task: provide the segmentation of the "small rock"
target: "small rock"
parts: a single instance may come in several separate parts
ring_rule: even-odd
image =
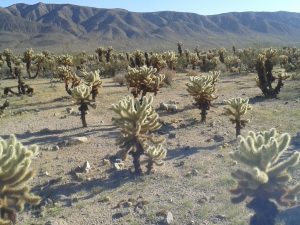
[[[216,142],[220,142],[224,141],[225,138],[223,136],[219,135],[214,135],[213,140]]]
[[[131,213],[130,209],[126,208],[123,208],[125,209],[122,209],[122,211],[117,213],[113,215],[113,219],[119,219],[130,214]]]
[[[173,223],[174,221],[173,214],[169,211],[168,213],[167,211],[166,220],[166,224],[168,224],[168,225]]]
[[[220,215],[217,215],[214,217],[220,220],[226,220],[228,217],[226,215],[218,214]]]
[[[87,173],[89,173],[91,171],[91,167],[89,162],[87,161],[86,161],[83,166],[82,168],[82,172]]]
[[[84,181],[85,179],[85,177],[83,173],[81,173],[77,172],[76,174],[75,172],[75,178],[79,181]]]
[[[52,147],[52,151],[57,151],[61,148],[57,145],[56,145]]]
[[[74,110],[73,108],[69,107],[68,108],[67,106],[66,111],[68,114],[72,114]]]
[[[202,196],[198,201],[199,204],[203,204],[209,201],[209,198],[206,196]]]
[[[199,174],[199,171],[197,169],[193,169],[191,173],[192,173],[193,176],[195,176]]]
[[[111,200],[112,199],[108,196],[105,196],[98,201],[100,202],[110,202]]]
[[[160,102],[160,105],[159,109],[162,110],[167,110],[168,109],[168,105],[167,104],[162,102],[161,104]]]
[[[169,104],[168,107],[167,111],[176,112],[177,110],[177,105],[173,104]]]
[[[115,169],[118,171],[119,171],[124,169],[125,165],[123,162],[118,162],[120,163],[117,162],[113,164]]]
[[[46,176],[50,176],[49,172],[47,171],[45,171],[41,173],[43,174],[41,175]]]
[[[61,219],[53,219],[51,220],[46,222],[45,225],[67,225],[67,222],[65,220]]]
[[[40,112],[40,110],[38,109],[34,109],[35,112]]]
[[[171,139],[172,139],[176,138],[176,133],[172,132],[171,132],[168,137]]]
[[[45,128],[39,131],[41,132],[38,133],[51,133],[51,130],[49,128]]]
[[[58,144],[59,145],[63,145],[61,146],[65,145],[66,146],[71,145],[75,145],[87,142],[88,141],[87,137],[73,137],[67,140],[64,140],[64,141]]]

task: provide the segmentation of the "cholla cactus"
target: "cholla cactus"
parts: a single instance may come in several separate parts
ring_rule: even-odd
[[[10,72],[10,74],[13,74],[12,65],[13,54],[12,53],[10,49],[6,49],[3,51],[3,55],[5,58],[6,63],[9,68]]]
[[[230,119],[231,122],[235,124],[236,124],[236,137],[241,134],[241,129],[245,127],[246,123],[248,123],[248,120],[242,120],[241,117],[246,114],[248,110],[251,110],[251,106],[248,104],[249,100],[250,99],[234,98],[232,99],[231,99],[224,101],[229,107],[230,108],[225,108],[225,114],[229,116],[233,116]]]
[[[138,50],[137,50],[133,52],[133,56],[135,61],[133,62],[135,62],[135,66],[140,67],[142,67],[145,63],[144,57],[144,53],[142,51]]]
[[[176,53],[172,51],[168,51],[168,52],[163,53],[163,57],[167,64],[169,69],[174,70],[176,68],[177,60]]]
[[[105,52],[105,49],[103,47],[99,47],[94,51],[97,53],[99,62],[103,62],[103,56]]]
[[[83,75],[84,75],[84,79],[87,84],[92,87],[92,92],[91,90],[92,98],[95,102],[95,100],[99,92],[98,91],[102,84],[102,80],[100,78],[100,70],[95,70],[90,72],[82,71]]]
[[[232,152],[231,155],[233,159],[241,163],[244,169],[239,169],[232,173],[232,175],[238,182],[237,188],[231,191],[234,196],[231,201],[234,203],[240,203],[248,197],[253,199],[246,206],[255,212],[250,221],[250,225],[275,225],[275,218],[278,213],[278,209],[274,201],[278,204],[284,206],[294,205],[296,202],[296,195],[300,190],[300,183],[293,187],[289,187],[289,181],[291,180],[290,169],[299,164],[300,152],[295,152],[284,157],[282,157],[287,151],[290,141],[290,135],[286,133],[280,135],[274,127],[272,130],[256,133],[250,131],[246,138],[240,136],[238,151]]]
[[[30,168],[32,158],[37,155],[38,151],[38,146],[31,146],[28,148],[22,145],[22,143],[18,141],[14,135],[11,135],[9,140],[4,140],[0,138],[0,224],[5,225],[16,224],[16,211],[17,209],[21,211],[23,210],[25,204],[37,205],[40,201],[40,197],[36,196],[30,192],[30,188],[27,183],[34,176],[34,172]]]
[[[182,48],[183,46],[183,43],[182,42],[178,42],[177,45],[178,49],[178,53],[181,58],[183,54]]]
[[[192,70],[195,70],[197,65],[198,65],[199,61],[199,59],[196,53],[190,53],[189,57],[189,61],[192,65]]]
[[[43,67],[44,65],[43,64],[45,63],[46,59],[45,55],[42,53],[39,54],[36,54],[34,57],[34,63],[35,63],[37,68],[36,69],[36,73],[34,77],[32,77],[33,79],[37,77],[38,77],[39,74],[42,69],[44,74],[44,67]]]
[[[163,148],[162,144],[160,144],[156,146],[148,146],[145,151],[145,155],[149,158],[147,168],[147,174],[150,174],[153,169],[153,166],[154,164],[158,166],[164,165],[163,164],[162,160],[166,157],[167,153],[167,150],[164,148]]]
[[[225,59],[226,49],[225,48],[221,48],[218,50],[219,58],[220,62],[223,63],[224,63]]]
[[[272,69],[273,71],[273,63],[272,59],[275,54],[276,54],[276,50],[272,49],[268,49],[264,54],[259,54],[257,58],[256,65],[256,69],[258,74],[258,78],[256,80],[258,86],[262,91],[265,97],[269,97],[272,98],[277,97],[278,93],[279,94],[280,90],[283,86],[283,80],[287,79],[289,77],[287,76],[280,76],[277,78],[273,76]],[[272,87],[272,83],[277,79],[278,79],[278,82],[275,88]]]
[[[56,70],[56,76],[65,82],[65,89],[68,94],[71,95],[71,89],[77,86],[81,83],[81,79],[74,73],[73,72],[69,67],[63,66],[58,66]],[[69,87],[70,85],[71,83],[71,87]]]
[[[123,159],[126,159],[128,154],[132,155],[133,159],[133,164],[135,169],[135,173],[138,175],[142,174],[142,171],[140,163],[140,157],[145,154],[147,149],[150,160],[162,159],[162,151],[161,147],[149,147],[151,143],[151,145],[156,145],[160,144],[165,140],[152,137],[149,133],[156,130],[160,128],[160,124],[158,120],[158,115],[152,107],[153,97],[148,97],[144,96],[142,104],[133,98],[128,96],[124,98],[118,103],[112,106],[112,110],[118,115],[112,118],[114,125],[115,125],[121,128],[121,136],[117,142],[117,143],[122,149],[120,154]],[[155,150],[152,148],[158,148]],[[150,155],[153,155],[152,159]],[[151,166],[150,170],[153,168]]]
[[[128,67],[128,72],[125,76],[128,88],[132,88],[131,92],[136,99],[142,92],[141,102],[146,93],[149,92],[153,92],[155,96],[156,95],[159,89],[163,84],[163,81],[165,77],[163,74],[158,75],[154,75],[157,71],[158,70],[152,67],[148,68],[149,67],[145,66],[138,68],[134,68]]]
[[[187,89],[191,96],[193,96],[197,106],[198,106],[201,111],[201,122],[205,123],[206,121],[207,110],[209,110],[211,105],[211,101],[212,101],[218,98],[214,95],[216,91],[215,85],[214,83],[216,78],[210,75],[206,75],[208,76],[203,76],[199,77],[195,76],[190,77],[190,83],[186,83]]]
[[[165,60],[163,59],[162,55],[158,54],[159,53],[154,53],[153,55],[152,53],[150,60],[150,64],[154,67],[152,68],[156,68],[158,73],[160,71],[167,66],[167,64]]]
[[[109,47],[108,47],[105,54],[106,62],[109,63],[111,58],[111,53],[113,50],[112,46],[111,46]]]
[[[23,54],[23,62],[27,63],[26,64],[26,70],[29,77],[31,78],[31,75],[30,70],[34,55],[34,53],[33,49],[29,48],[31,49],[26,49],[26,50]]]
[[[71,95],[75,100],[76,98],[77,103],[79,106],[78,110],[81,112],[81,119],[83,127],[87,127],[86,116],[88,110],[89,110],[88,106],[93,106],[91,107],[95,108],[95,105],[92,105],[90,102],[89,98],[91,94],[92,88],[93,87],[88,86],[85,84],[80,84],[72,89],[71,91]]]
[[[57,63],[61,66],[69,67],[73,65],[73,57],[67,54],[68,55],[62,55],[57,57]]]
[[[209,71],[209,76],[213,77],[212,78],[212,85],[215,85],[216,83],[219,79],[219,77],[221,73],[221,71]]]
[[[239,73],[241,66],[241,60],[236,56],[227,56],[224,61],[225,64],[227,68],[230,72],[234,72],[232,71],[237,70]]]

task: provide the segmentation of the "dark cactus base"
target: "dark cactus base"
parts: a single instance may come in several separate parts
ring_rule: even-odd
[[[267,199],[261,198],[254,198],[251,202],[247,204],[247,207],[252,210],[256,213],[251,217],[250,221],[250,225],[275,225],[275,219],[279,212],[277,208],[276,204],[271,201]]]
[[[81,113],[81,119],[83,127],[87,127],[86,116],[88,110],[88,106],[87,103],[83,102],[83,104],[82,102],[79,108],[78,108]]]

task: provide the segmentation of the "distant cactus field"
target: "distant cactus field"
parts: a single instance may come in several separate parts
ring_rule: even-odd
[[[233,46],[227,48],[201,49],[198,45],[191,49],[186,48],[184,42],[179,42],[167,51],[146,51],[139,49],[131,51],[121,51],[113,46],[99,46],[92,51],[55,53],[50,50],[27,49],[22,52],[7,48],[0,52],[0,225],[13,224],[74,224],[78,225],[95,224],[126,224],[130,225],[171,224],[195,225],[207,224],[242,225],[297,225],[300,220],[299,182],[300,178],[299,150],[300,146],[300,49],[292,47],[256,48],[240,48]]]

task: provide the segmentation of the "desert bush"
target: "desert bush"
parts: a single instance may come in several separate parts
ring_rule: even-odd
[[[114,82],[120,84],[118,85],[122,86],[126,84],[126,81],[125,74],[121,73],[116,75],[115,75],[114,79],[113,77]]]
[[[176,71],[174,70],[165,69],[161,71],[161,74],[164,74],[165,77],[164,82],[166,85],[172,85],[173,82],[175,77],[176,77]]]
[[[194,70],[189,70],[191,71],[187,71],[189,72],[185,75],[189,77],[196,76],[200,76],[200,73]]]

